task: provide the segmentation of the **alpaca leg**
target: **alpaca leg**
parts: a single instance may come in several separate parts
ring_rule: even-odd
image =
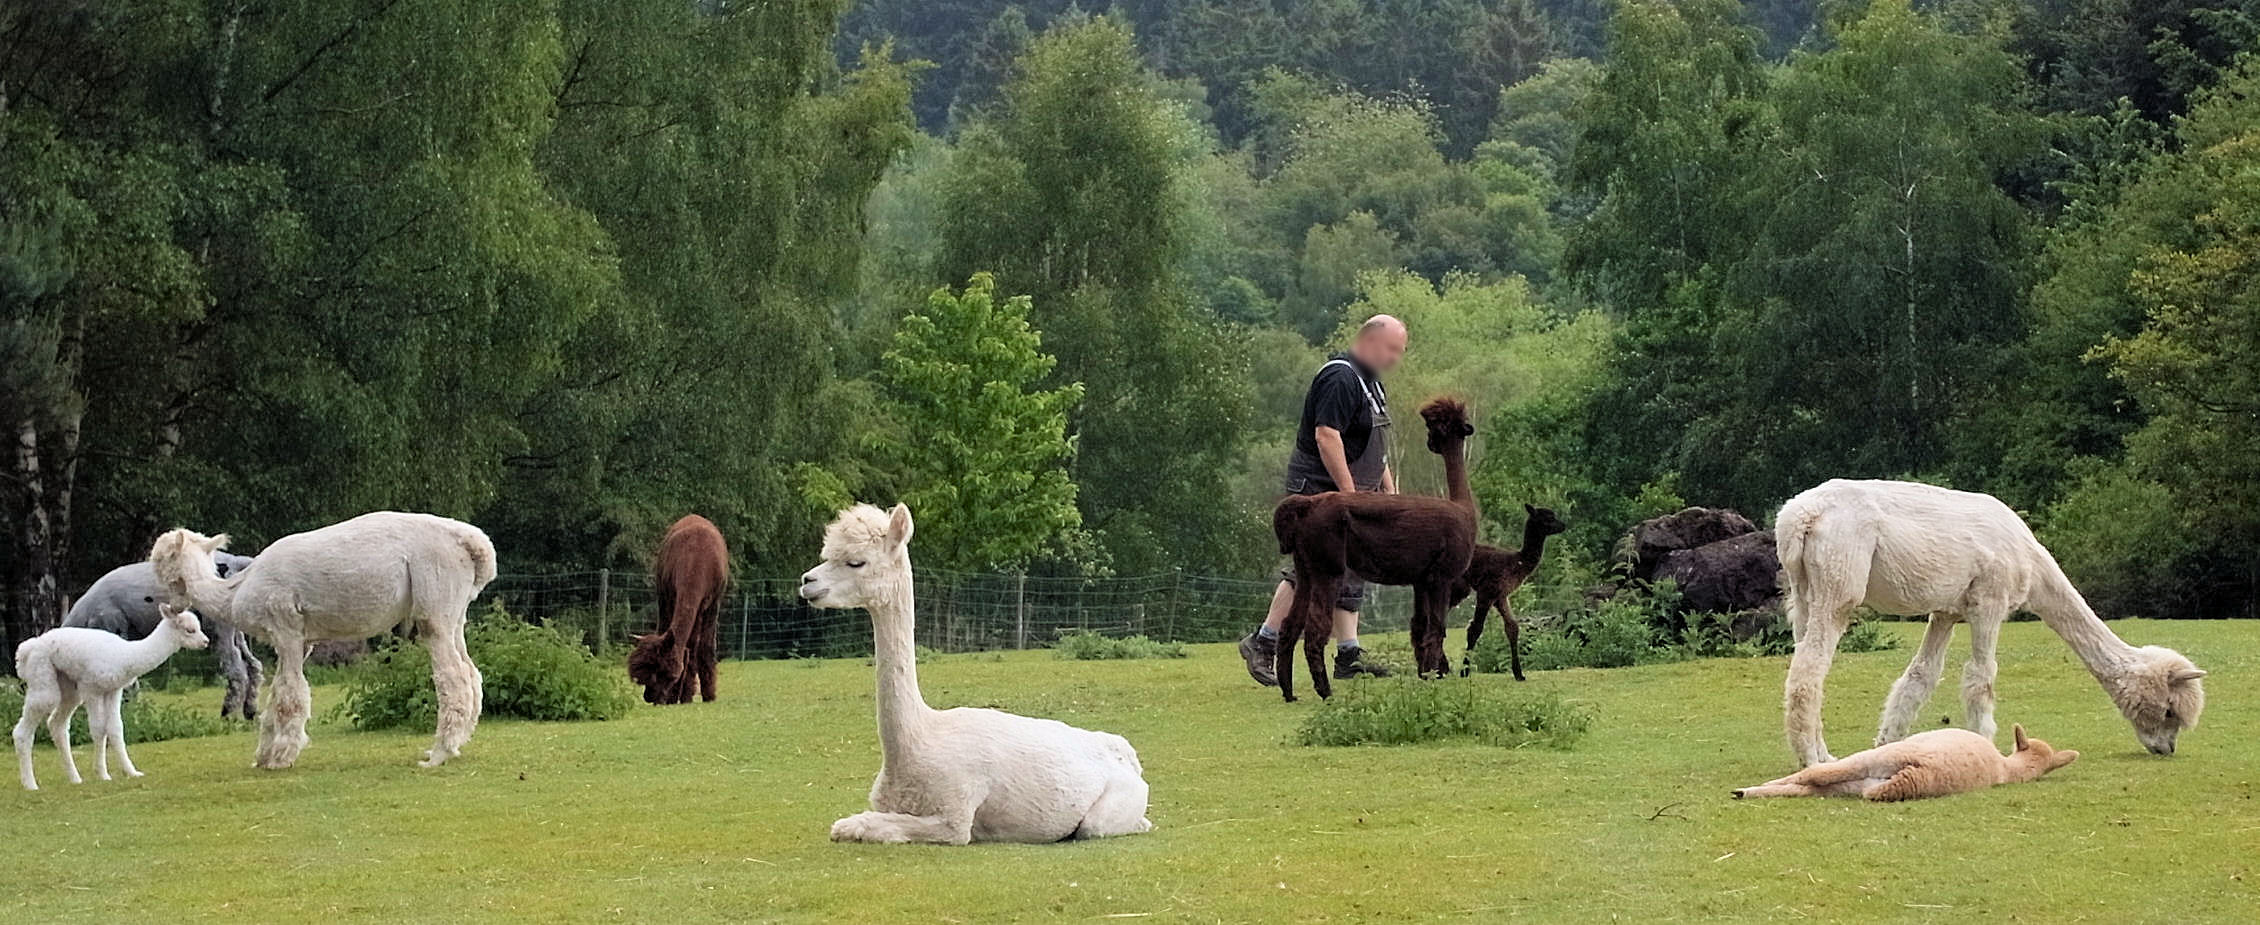
[[[1449,594],[1448,587],[1416,586],[1414,625],[1416,631],[1415,648],[1420,677],[1442,678],[1449,674],[1449,662],[1443,650],[1444,618],[1444,604]]]
[[[1306,612],[1302,643],[1307,666],[1311,674],[1312,689],[1324,700],[1331,697],[1331,673],[1327,666],[1326,647],[1331,635],[1333,604],[1339,597],[1339,578],[1329,580],[1313,581],[1313,597]],[[1283,653],[1291,655],[1290,647],[1283,645]]]
[[[1941,678],[1946,654],[1956,620],[1951,614],[1932,614],[1920,647],[1904,673],[1894,684],[1885,704],[1875,744],[1879,746],[1901,740],[1909,734],[1917,714],[1930,697]]]
[[[126,777],[135,778],[145,776],[132,763],[127,752],[122,715],[122,704],[119,699],[119,694],[113,693],[110,698],[108,717],[108,729],[110,740],[116,751],[120,765]]]
[[[833,824],[830,836],[833,841],[872,843],[925,843],[963,845],[971,842],[972,813],[966,812],[960,820],[942,816],[919,816],[910,814],[869,811],[840,819]]]
[[[236,635],[236,644],[246,670],[246,677],[239,708],[239,715],[246,720],[254,720],[258,717],[257,696],[263,682],[264,669],[247,635],[238,631]]]
[[[1491,603],[1487,595],[1477,594],[1475,607],[1466,634],[1466,652],[1471,653],[1475,650],[1482,635],[1486,612]]]
[[[706,702],[713,702],[717,696],[716,682],[718,653],[718,628],[716,616],[710,613],[704,617],[691,655],[702,699]]]
[[[116,702],[113,698],[122,697],[122,691],[95,695],[85,701],[91,743],[94,749],[97,779],[103,781],[113,780],[109,772],[108,752],[110,744],[110,716]]]
[[[1939,786],[1943,783],[1936,774],[1921,765],[1907,765],[1887,778],[1868,780],[1861,794],[1867,800],[1877,802],[1893,802],[1944,795],[1957,791]]]
[[[1147,832],[1153,827],[1145,815],[1149,797],[1149,786],[1136,773],[1124,773],[1110,779],[1105,789],[1088,810],[1071,838],[1096,838]]]
[[[1866,770],[1847,759],[1817,764],[1790,775],[1757,786],[1733,791],[1736,798],[1830,796],[1859,796],[1871,782]]]
[[[425,641],[431,657],[433,679],[439,707],[434,743],[421,764],[425,767],[437,767],[458,754],[462,746],[469,740],[478,720],[480,678],[468,656],[462,632],[462,624],[459,619],[450,627],[431,626]]]
[[[1995,736],[1997,729],[1994,718],[1995,697],[1994,684],[1997,670],[1996,651],[2000,629],[2006,613],[1973,614],[1968,622],[1971,630],[1971,657],[1965,668],[1962,691],[1966,714],[1965,721],[1967,728],[1989,739]]]
[[[1294,596],[1287,616],[1279,628],[1279,635],[1274,653],[1274,675],[1284,702],[1292,703],[1298,700],[1293,692],[1294,656],[1297,641],[1301,638],[1306,621],[1306,609],[1313,605],[1306,590],[1312,581],[1308,575],[1300,576],[1294,587]]]
[[[1520,648],[1519,639],[1520,631],[1519,622],[1514,616],[1506,600],[1502,597],[1497,604],[1500,620],[1506,633],[1510,650],[1510,662],[1512,675],[1517,682],[1526,680],[1520,658]]]
[[[32,683],[27,685],[26,697],[21,717],[11,733],[18,761],[20,781],[25,790],[37,790],[33,761],[33,748],[38,727],[47,720],[59,705],[59,693],[52,688]]]
[[[242,660],[242,652],[238,645],[241,634],[230,625],[216,622],[206,624],[210,641],[210,647],[225,685],[221,714],[224,719],[238,714],[243,702],[247,672]]]
[[[1796,644],[1785,688],[1785,731],[1793,752],[1802,764],[1810,766],[1835,760],[1826,749],[1822,721],[1822,709],[1825,680],[1831,668],[1842,628],[1834,618],[1809,621]]]
[[[67,779],[72,784],[83,783],[70,746],[70,723],[80,704],[79,694],[73,682],[65,680],[61,683],[60,698],[56,707],[49,715],[47,721],[50,738],[60,752]]]
[[[303,672],[308,649],[303,639],[294,634],[277,633],[272,640],[277,656],[276,674],[270,685],[269,704],[261,723],[261,735],[253,767],[265,769],[283,769],[292,766],[308,741],[305,729],[311,712],[311,691]]]

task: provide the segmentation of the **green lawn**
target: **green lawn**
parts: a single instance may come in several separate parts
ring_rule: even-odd
[[[932,704],[993,706],[1125,734],[1140,750],[1153,791],[1151,835],[1046,846],[838,846],[824,839],[831,820],[861,810],[877,759],[869,668],[861,661],[728,663],[719,704],[640,709],[623,721],[577,725],[489,721],[457,762],[433,772],[412,765],[426,737],[321,727],[296,769],[254,772],[250,733],[135,747],[143,780],[68,786],[45,746],[37,754],[44,791],[0,795],[0,919],[17,922],[900,921],[1599,921],[1766,920],[2252,921],[2260,912],[2260,681],[2260,627],[2249,623],[2126,622],[2116,628],[2133,642],[2173,645],[2210,670],[2211,709],[2174,758],[2149,757],[2067,649],[2038,624],[2013,624],[2003,641],[2000,716],[2084,757],[2043,782],[1900,806],[1838,801],[1730,801],[1728,790],[1788,771],[1778,712],[1784,659],[1718,660],[1636,669],[1536,673],[1528,683],[1591,705],[1596,729],[1575,751],[1508,751],[1474,745],[1318,750],[1284,743],[1311,703],[1288,705],[1248,682],[1228,646],[1200,646],[1184,661],[1062,662],[1044,653],[940,657],[921,667]],[[1863,745],[1906,650],[1840,657],[1826,717],[1839,754]],[[1952,673],[1926,718],[1959,717]],[[336,689],[317,689],[317,710],[336,701]]]

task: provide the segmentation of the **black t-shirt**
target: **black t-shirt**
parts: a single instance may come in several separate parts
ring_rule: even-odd
[[[1374,419],[1368,392],[1369,387],[1375,399],[1381,399],[1380,387],[1348,354],[1334,356],[1349,363],[1329,363],[1318,372],[1307,391],[1295,443],[1296,462],[1308,462],[1324,477],[1314,430],[1321,426],[1330,427],[1341,433],[1346,462],[1354,465],[1363,455],[1368,445]],[[1300,467],[1290,464],[1291,473]]]

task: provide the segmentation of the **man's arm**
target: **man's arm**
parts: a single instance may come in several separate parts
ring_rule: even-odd
[[[1397,493],[1397,487],[1394,478],[1393,468],[1385,463],[1382,478],[1382,489],[1384,493],[1393,494]]]
[[[1325,426],[1316,426],[1313,431],[1322,464],[1339,491],[1352,492],[1356,490],[1339,429]]]

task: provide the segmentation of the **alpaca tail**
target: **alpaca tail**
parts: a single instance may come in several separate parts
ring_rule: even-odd
[[[59,688],[61,680],[59,674],[53,666],[51,647],[48,639],[34,637],[19,645],[14,656],[15,676],[24,683],[28,698],[29,692],[43,687],[50,690]],[[41,716],[37,720],[44,722],[49,717]]]
[[[497,571],[495,550],[486,534],[475,526],[463,524],[463,530],[458,539],[473,567],[476,589],[482,589],[495,578]]]
[[[1309,515],[1315,503],[1315,496],[1295,495],[1283,499],[1275,509],[1274,518],[1274,530],[1281,554],[1293,554],[1302,521]]]
[[[1820,526],[1823,506],[1806,502],[1802,495],[1784,504],[1777,515],[1774,532],[1780,570],[1777,580],[1793,634],[1801,636],[1807,608],[1799,606],[1799,594],[1811,592],[1810,584],[1814,577],[1807,559],[1809,542]]]

